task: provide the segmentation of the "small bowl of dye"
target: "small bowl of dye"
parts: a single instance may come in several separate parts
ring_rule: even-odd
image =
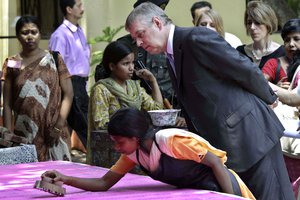
[[[181,110],[179,109],[164,109],[160,110],[154,110],[148,111],[149,114],[151,118],[152,122],[154,126],[174,126],[176,122],[177,117]]]

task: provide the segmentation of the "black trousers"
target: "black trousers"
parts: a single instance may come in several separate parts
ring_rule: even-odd
[[[68,116],[68,123],[71,128],[76,131],[77,134],[84,146],[86,147],[87,143],[87,136],[88,124],[87,119],[88,109],[88,105],[89,99],[86,88],[86,84],[87,78],[82,77],[78,76],[72,76],[72,82],[74,95],[72,105],[70,112]]]
[[[294,200],[294,195],[290,181],[288,175],[281,148],[280,141],[278,144],[273,147],[261,160],[248,170],[244,172],[238,174],[240,177],[246,184],[255,197],[259,200]]]

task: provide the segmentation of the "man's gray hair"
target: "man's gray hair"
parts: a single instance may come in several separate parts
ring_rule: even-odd
[[[145,2],[136,7],[129,15],[126,20],[125,27],[126,30],[130,30],[132,24],[137,20],[140,22],[149,26],[151,26],[153,22],[152,19],[153,17],[157,17],[161,19],[164,25],[171,24],[172,22],[171,18],[170,20],[169,18],[160,7],[150,2]]]

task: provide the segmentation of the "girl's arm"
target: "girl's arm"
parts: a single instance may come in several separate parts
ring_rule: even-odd
[[[300,104],[300,95],[297,93],[282,88],[269,82],[269,84],[273,90],[274,91],[275,91],[278,97],[281,102],[290,106],[299,106]]]
[[[136,75],[139,76],[139,77],[149,81],[151,85],[152,90],[152,94],[151,95],[154,100],[161,104],[163,104],[163,100],[161,92],[156,79],[155,77],[149,70],[145,69],[141,69],[141,70],[136,71]]]
[[[220,158],[213,154],[208,151],[201,163],[210,167],[212,170],[218,182],[222,189],[225,193],[234,194],[230,177],[229,176],[225,167],[222,162]]]
[[[115,184],[128,172],[132,169],[133,169],[136,164],[132,161],[126,156],[125,155],[121,155],[121,156],[117,162],[113,166],[110,171],[107,172],[103,177],[99,178],[81,178],[77,177],[67,176],[58,172],[59,171],[52,170],[54,171],[46,171],[46,172],[42,174],[42,178],[46,177],[48,178],[52,178],[55,182],[57,181],[61,181],[66,184],[75,187],[85,190],[94,191],[106,191],[112,187]]]
[[[124,175],[119,174],[111,171],[108,171],[103,177],[99,178],[82,178],[64,175],[59,172],[55,170],[51,171],[46,171],[46,172],[42,174],[42,178],[48,177],[53,178],[54,182],[60,181],[67,185],[68,185],[81,189],[89,191],[106,191],[109,189],[119,181]]]

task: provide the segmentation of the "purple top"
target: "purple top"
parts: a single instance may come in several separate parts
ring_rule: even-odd
[[[87,77],[89,73],[90,65],[89,66],[90,52],[90,47],[88,44],[86,39],[80,26],[76,26],[69,21],[65,19],[62,23],[51,36],[49,43],[49,49],[55,51],[59,51],[62,56],[67,67],[71,75],[77,75],[83,77]]]

